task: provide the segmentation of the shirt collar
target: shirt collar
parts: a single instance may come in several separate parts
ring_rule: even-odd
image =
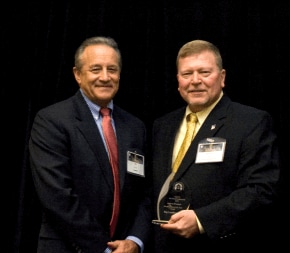
[[[196,113],[198,120],[199,124],[202,125],[205,120],[212,110],[220,100],[221,99],[223,95],[223,91],[222,91],[218,99],[211,105],[203,110]],[[192,112],[189,108],[189,106],[186,107],[185,118],[189,113],[193,113]]]
[[[96,119],[100,117],[99,111],[101,107],[98,105],[94,103],[86,96],[82,90],[81,88],[80,90],[82,95],[89,108],[93,115]],[[107,107],[111,109],[113,112],[113,100],[111,100],[108,105]]]

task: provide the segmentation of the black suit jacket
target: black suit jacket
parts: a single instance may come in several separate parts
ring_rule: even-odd
[[[184,252],[189,249],[220,250],[232,252],[242,252],[243,247],[248,247],[248,238],[257,243],[254,239],[258,237],[257,229],[263,222],[266,228],[270,220],[276,220],[273,215],[261,221],[263,211],[272,209],[271,205],[275,201],[276,188],[279,177],[279,160],[276,136],[273,131],[272,120],[269,114],[263,111],[247,106],[232,102],[225,94],[206,119],[193,141],[171,184],[171,189],[176,182],[181,182],[184,186],[184,191],[190,204],[190,209],[194,209],[206,233],[191,239],[183,239],[164,231],[156,225],[155,232],[156,252]],[[185,106],[156,120],[153,127],[153,162],[154,198],[156,206],[159,193],[164,181],[171,172],[172,154],[175,136],[185,112]],[[195,163],[198,145],[199,141],[212,137],[218,137],[226,139],[224,158],[222,162]]]
[[[43,209],[43,216],[39,239],[38,252],[85,252],[92,253],[103,252],[106,247],[106,243],[111,240],[109,236],[109,225],[112,211],[113,195],[113,177],[107,153],[98,129],[90,111],[79,90],[75,95],[64,101],[57,103],[39,111],[36,116],[32,129],[29,147],[31,158],[31,168],[36,190]],[[138,176],[127,172],[127,150],[146,156],[146,133],[144,124],[137,118],[114,105],[113,116],[115,122],[118,145],[121,189],[121,211],[117,228],[115,239],[125,239],[129,234],[137,237],[146,243],[149,231],[151,218],[150,209],[150,198],[146,198],[147,190],[145,183],[149,174],[145,169],[145,177]]]

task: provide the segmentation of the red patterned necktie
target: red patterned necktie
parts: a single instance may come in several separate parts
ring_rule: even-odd
[[[120,204],[120,187],[119,178],[118,161],[118,157],[117,142],[115,133],[111,123],[110,110],[109,108],[101,108],[100,112],[103,118],[102,121],[102,126],[105,139],[109,153],[110,161],[112,168],[113,175],[114,179],[114,200],[112,216],[110,224],[110,231],[111,237],[113,236],[115,231],[119,214]]]

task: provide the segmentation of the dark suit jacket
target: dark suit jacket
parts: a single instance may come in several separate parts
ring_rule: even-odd
[[[111,240],[109,236],[109,225],[112,211],[113,195],[113,181],[112,172],[106,150],[95,122],[89,109],[79,90],[75,95],[68,99],[41,110],[37,114],[32,128],[29,149],[31,157],[31,168],[36,190],[43,208],[43,215],[39,239],[38,252],[52,252],[56,253],[63,252],[78,252],[97,253],[105,250],[107,242]],[[145,183],[149,173],[145,170],[145,177],[137,176],[127,172],[127,151],[132,151],[145,156],[146,152],[146,134],[144,124],[137,118],[114,105],[113,116],[115,123],[118,143],[121,190],[121,211],[117,228],[115,239],[124,239],[129,235],[136,236],[146,243],[151,220],[150,211],[150,198],[145,198],[147,190]]]
[[[247,106],[232,102],[225,94],[202,125],[194,139],[183,161],[172,182],[171,187],[177,182],[183,182],[186,197],[190,203],[190,209],[194,209],[207,234],[190,239],[183,239],[168,233],[155,226],[155,232],[156,252],[161,253],[178,252],[189,252],[187,249],[224,250],[220,252],[243,252],[243,248],[248,247],[248,239],[256,240],[259,227],[263,222],[266,228],[270,220],[275,220],[275,216],[263,216],[261,211],[272,210],[271,206],[275,199],[276,186],[279,178],[279,160],[276,136],[273,132],[272,121],[270,115],[263,111]],[[156,120],[153,127],[153,169],[155,206],[157,203],[158,196],[163,183],[171,171],[172,154],[175,136],[185,112],[185,107],[174,111]],[[200,163],[195,163],[198,145],[200,141],[209,137],[220,137],[226,139],[224,158],[222,162]]]

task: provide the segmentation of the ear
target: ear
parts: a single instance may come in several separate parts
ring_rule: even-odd
[[[224,68],[222,71],[222,88],[226,87],[225,86],[226,70]]]
[[[73,67],[73,72],[75,79],[79,85],[81,83],[80,72],[76,67]]]

